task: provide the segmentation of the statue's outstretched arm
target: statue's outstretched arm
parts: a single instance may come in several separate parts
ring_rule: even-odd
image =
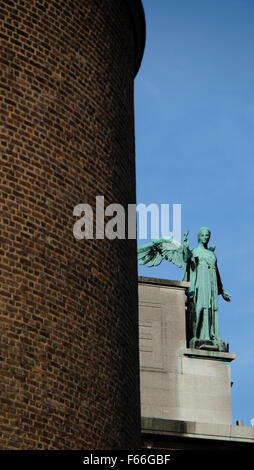
[[[228,302],[230,302],[231,298],[230,294],[224,289],[221,279],[219,271],[217,265],[216,266],[217,280],[218,288],[218,292],[219,296],[221,294],[224,300]]]

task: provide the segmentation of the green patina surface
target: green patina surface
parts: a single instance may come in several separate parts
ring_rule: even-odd
[[[228,343],[222,342],[219,336],[218,319],[218,295],[221,295],[225,301],[230,301],[230,296],[224,289],[219,272],[215,252],[215,246],[208,247],[211,235],[211,231],[206,227],[201,227],[198,233],[198,246],[193,249],[189,248],[188,232],[184,233],[182,245],[171,238],[163,238],[152,241],[153,242],[138,247],[138,262],[149,267],[158,265],[164,260],[171,262],[183,269],[183,281],[188,281],[190,284],[187,301],[187,320],[186,325],[188,346],[192,348],[212,348],[222,351],[228,351]]]

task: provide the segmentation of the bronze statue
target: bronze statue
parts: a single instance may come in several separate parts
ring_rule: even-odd
[[[221,351],[228,351],[228,343],[221,341],[219,337],[218,320],[218,295],[221,295],[225,301],[230,301],[230,296],[225,290],[222,284],[217,264],[217,259],[214,253],[215,247],[208,245],[211,235],[211,231],[206,227],[201,227],[198,233],[198,247],[190,250],[189,246],[188,235],[189,231],[184,234],[182,245],[171,238],[161,238],[145,245],[138,246],[138,260],[140,264],[145,264],[148,266],[157,266],[164,259],[184,269],[183,280],[191,282],[187,298],[187,340],[189,348],[198,348],[215,349]]]

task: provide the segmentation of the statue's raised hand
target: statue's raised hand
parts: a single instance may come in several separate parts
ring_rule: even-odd
[[[184,248],[188,248],[189,246],[189,242],[188,238],[189,230],[187,230],[187,232],[183,235],[183,239],[182,244]]]

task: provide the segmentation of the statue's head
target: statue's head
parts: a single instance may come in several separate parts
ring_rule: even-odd
[[[203,241],[201,242],[207,243],[209,242],[211,235],[211,230],[206,227],[201,227],[198,232],[197,239],[198,237],[198,242]]]

